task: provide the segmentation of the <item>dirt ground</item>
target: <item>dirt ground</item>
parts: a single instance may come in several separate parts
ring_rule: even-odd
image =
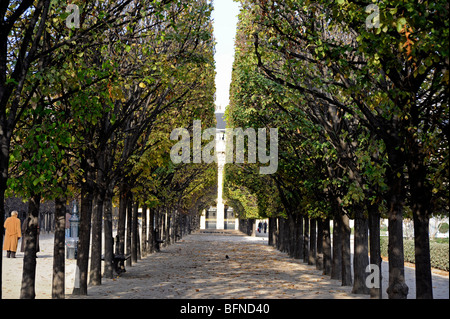
[[[340,281],[324,276],[313,266],[308,266],[300,260],[295,260],[267,245],[267,238],[245,236],[237,231],[223,231],[219,232],[198,232],[187,236],[178,242],[163,248],[158,252],[141,259],[120,276],[114,279],[102,279],[102,286],[88,286],[88,296],[77,296],[71,295],[75,279],[75,260],[66,260],[66,299],[110,299],[114,298],[135,299],[175,298],[180,299],[254,299],[368,299],[368,295],[359,295],[351,294],[352,287],[342,287]],[[38,254],[36,281],[36,299],[51,299],[51,285],[53,256],[53,234],[40,236],[41,250]],[[19,299],[23,259],[23,253],[18,252],[16,259],[6,258],[3,251],[3,299]],[[448,275],[446,279],[447,285],[435,298],[448,298]],[[410,292],[409,298],[416,298]]]

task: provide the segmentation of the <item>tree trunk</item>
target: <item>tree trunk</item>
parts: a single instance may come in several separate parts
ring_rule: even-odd
[[[171,211],[167,211],[166,216],[167,223],[166,228],[166,235],[167,243],[169,246],[172,242],[172,215]]]
[[[140,238],[140,234],[138,231],[136,235],[137,239],[137,245],[136,243],[137,249],[137,259],[140,260],[141,258],[141,247]]]
[[[275,242],[274,238],[274,234],[275,228],[274,230],[275,218],[273,217],[269,217],[268,228],[268,245],[270,246],[274,246]]]
[[[95,286],[97,285],[101,285],[101,263],[102,241],[102,221],[103,217],[104,195],[104,191],[101,193],[97,193],[94,199],[94,204],[92,220],[92,240],[91,251],[90,274],[90,284]]]
[[[131,255],[132,251],[132,246],[131,248],[132,242],[132,215],[133,197],[131,192],[130,190],[127,194],[127,199],[126,204],[127,202],[126,217],[127,221],[126,230],[126,253],[127,255]],[[132,266],[132,258],[128,258],[126,261],[126,266]]]
[[[289,246],[290,236],[288,219],[283,219],[283,242],[284,252],[289,253]]]
[[[131,226],[132,224],[132,229],[131,236],[132,234],[131,251],[131,255],[132,261],[136,263],[138,259],[138,203],[136,200],[132,205],[132,211],[131,218],[132,216],[132,221]]]
[[[429,233],[429,217],[432,210],[432,191],[427,181],[427,170],[423,163],[422,156],[416,155],[414,161],[410,161],[408,167],[411,196],[411,207],[413,215],[414,227],[415,261],[416,295],[416,299],[433,299],[430,252]]]
[[[409,290],[405,282],[404,271],[403,233],[402,228],[403,215],[402,217],[402,209],[398,208],[393,212],[389,214],[389,222],[388,226],[389,238],[388,250],[389,268],[389,285],[387,291],[390,299],[406,299]]]
[[[83,185],[81,189],[81,205],[80,214],[79,237],[77,255],[77,265],[79,273],[79,287],[74,287],[73,294],[78,295],[87,295],[88,272],[89,254],[91,231],[91,219],[92,211],[93,193],[91,188],[87,185]]]
[[[309,225],[310,221],[308,217],[306,215],[304,218],[304,234],[303,239],[304,237],[303,243],[304,241],[303,256],[303,261],[304,263],[308,263],[309,259],[309,231],[310,227]]]
[[[289,226],[288,221],[287,219],[283,219],[283,251],[287,253],[289,253]]]
[[[30,198],[28,205],[28,216],[26,220],[27,224],[25,234],[22,234],[23,238],[26,242],[24,256],[23,265],[22,282],[20,296],[21,299],[35,299],[35,286],[36,264],[37,243],[38,237],[38,222],[41,194],[33,194]]]
[[[168,245],[172,244],[171,243],[170,229],[171,229],[171,214],[169,210],[167,209],[166,208],[165,217],[165,243]]]
[[[274,235],[273,233],[274,239],[274,247],[278,248],[279,244],[279,230],[280,232],[279,218],[277,217],[275,218],[274,219],[274,223],[273,227]]]
[[[310,220],[310,247],[308,257],[308,265],[313,265],[315,264],[317,248],[317,240],[316,223],[317,225],[316,218],[315,220],[314,218]]]
[[[323,221],[321,218],[317,219],[317,244],[316,263],[316,269],[321,270],[323,269],[323,235],[324,237],[323,229],[324,219]]]
[[[349,217],[345,214],[341,214],[341,221],[340,225],[341,229],[342,253],[342,286],[352,286],[351,260],[351,255],[350,242],[351,230],[349,224]]]
[[[304,246],[303,239],[303,216],[299,214],[297,214],[296,217],[296,243],[297,249],[295,254],[295,258],[300,259],[303,257],[303,244]]]
[[[399,195],[402,191],[402,187],[400,178],[390,178],[394,180],[389,183],[391,189],[390,189],[388,201],[388,231],[389,239],[388,248],[389,270],[389,284],[387,291],[389,299],[406,299],[409,289],[405,282],[404,271],[404,259],[403,236],[403,202]]]
[[[141,239],[142,237],[141,243],[142,241],[141,250],[141,254],[143,258],[146,257],[147,253],[147,206],[145,205],[143,205],[142,210],[142,228]]]
[[[283,219],[282,217],[278,217],[278,225],[277,242],[277,247],[276,245],[277,250],[282,251],[283,245]]]
[[[159,209],[159,224],[158,235],[159,233],[158,239],[165,241],[159,246],[164,246],[165,242],[166,244],[165,231],[165,221],[166,221],[165,217],[165,213],[162,208],[160,211]]]
[[[153,253],[155,250],[155,235],[154,237],[155,231],[155,209],[150,208],[149,211],[149,223],[148,242],[148,251],[149,253]]]
[[[378,287],[380,288],[374,287],[370,288],[370,294],[371,298],[375,298],[382,299],[382,264],[380,242],[380,214],[378,210],[378,206],[374,205],[369,205],[369,235],[370,257],[370,264],[376,266],[378,270]]]
[[[338,213],[336,213],[333,220],[333,241],[332,248],[333,252],[332,259],[331,278],[333,279],[342,280],[342,248],[341,231],[340,222],[341,218]]]
[[[179,214],[177,210],[176,209],[172,218],[172,222],[173,228],[172,226],[173,231],[172,238],[173,236],[173,241],[174,243],[177,242],[177,239],[179,235],[179,222],[180,218]]]
[[[369,263],[368,256],[368,220],[364,216],[362,208],[356,208],[355,217],[354,245],[354,257],[353,261],[354,277],[354,281],[353,286],[352,293],[357,294],[369,294],[369,289],[366,283],[366,278],[367,276],[366,269]]]
[[[167,245],[170,245],[172,243],[171,240],[171,230],[172,226],[171,213],[169,210],[166,210],[165,218],[166,218],[165,236],[165,238]]]
[[[5,209],[5,192],[7,188],[8,173],[9,163],[10,134],[6,134],[7,130],[6,120],[0,115],[0,179],[0,248],[3,248],[4,229],[3,224],[4,226],[6,212]],[[3,254],[0,254],[0,300],[2,297],[2,277]]]
[[[105,278],[113,278],[113,250],[114,242],[112,224],[112,198],[111,194],[108,190],[105,195],[104,208],[104,239],[105,243],[104,264],[104,274]]]
[[[406,299],[409,289],[405,282],[404,271],[403,225],[403,211],[405,194],[405,189],[403,181],[403,175],[404,163],[403,156],[399,150],[395,150],[395,145],[398,148],[399,143],[393,143],[390,145],[384,141],[387,145],[388,159],[389,165],[386,171],[387,184],[389,188],[387,192],[388,224],[389,241],[388,246],[389,272],[389,284],[387,291],[389,299]]]
[[[330,275],[331,273],[331,263],[332,259],[331,252],[331,248],[330,227],[330,219],[328,218],[324,220],[323,227],[323,275]]]
[[[422,211],[422,209],[416,207],[413,211],[414,225],[414,230],[415,238],[414,236],[415,250],[415,268],[416,290],[416,299],[433,299],[432,283],[430,254],[429,231],[429,218],[427,214]]]
[[[288,240],[288,253],[289,257],[294,257],[297,243],[296,244],[295,223],[294,218],[296,217],[291,214],[288,214],[287,224]]]
[[[64,205],[65,200],[61,198],[57,198],[55,201],[55,229],[54,238],[53,261],[52,293],[52,299],[65,299],[65,223],[66,209]]]
[[[127,199],[127,195],[128,191],[126,185],[121,183],[119,191],[119,207],[118,226],[117,233],[118,239],[118,243],[116,247],[116,249],[119,255],[124,255],[125,253],[125,237],[126,221]]]
[[[161,227],[162,223],[162,215],[161,210],[159,207],[155,212],[155,227],[153,235],[154,241],[153,240],[155,251],[158,251],[157,247],[161,246],[159,245],[157,245],[157,241],[162,239]]]

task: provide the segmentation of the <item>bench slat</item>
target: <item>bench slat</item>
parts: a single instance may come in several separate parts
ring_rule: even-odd
[[[131,254],[127,254],[129,255],[113,255],[113,259],[118,260],[127,260],[131,258]],[[105,260],[104,255],[102,255],[101,260]]]

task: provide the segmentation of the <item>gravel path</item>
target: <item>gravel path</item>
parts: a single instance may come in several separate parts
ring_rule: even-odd
[[[179,242],[164,248],[158,253],[152,254],[131,267],[117,280],[105,280],[101,286],[89,287],[87,299],[104,298],[169,298],[209,299],[232,298],[240,299],[261,298],[289,299],[298,298],[333,299],[364,299],[369,297],[351,294],[351,287],[342,287],[339,281],[330,279],[312,266],[305,265],[301,261],[295,260],[267,245],[265,238],[244,236],[236,231],[213,233],[198,233],[189,235]],[[69,298],[80,298],[78,295]]]
[[[300,260],[295,260],[267,245],[267,238],[245,236],[237,231],[206,232],[202,231],[184,237],[181,241],[161,249],[161,252],[150,255],[127,268],[127,272],[115,279],[103,279],[101,286],[88,286],[88,296],[71,296],[74,282],[75,260],[66,260],[66,298],[75,299],[81,298],[96,299],[125,298],[130,299],[144,298],[211,299],[231,298],[246,299],[256,298],[291,299],[313,298],[318,299],[365,299],[369,296],[351,294],[351,287],[342,287],[340,281],[324,276],[313,266],[308,266]],[[51,299],[53,234],[40,236],[41,250],[38,254],[36,281],[36,299]],[[6,258],[3,251],[3,299],[19,299],[23,262],[23,253],[18,252],[16,259]],[[448,276],[433,275],[434,299],[449,299],[449,281]],[[408,298],[415,298],[414,269],[406,267],[405,271],[407,283],[410,289]],[[383,263],[384,289],[387,287],[387,263]]]

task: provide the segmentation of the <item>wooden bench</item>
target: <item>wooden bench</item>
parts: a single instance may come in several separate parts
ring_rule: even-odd
[[[156,239],[155,241],[156,245],[155,243],[156,252],[157,250],[159,253],[160,249],[160,244],[164,243],[164,240],[158,239]]]
[[[120,273],[126,272],[125,265],[125,261],[131,258],[131,254],[123,255],[118,255],[114,254],[113,257],[113,266],[117,274],[122,274]]]
[[[124,265],[125,261],[131,258],[131,254],[124,255],[120,254],[116,255],[117,254],[113,254],[113,259],[112,264],[113,262],[113,268],[118,275],[124,272],[126,272],[125,266]],[[105,260],[104,257],[104,255],[103,254],[101,260]]]

